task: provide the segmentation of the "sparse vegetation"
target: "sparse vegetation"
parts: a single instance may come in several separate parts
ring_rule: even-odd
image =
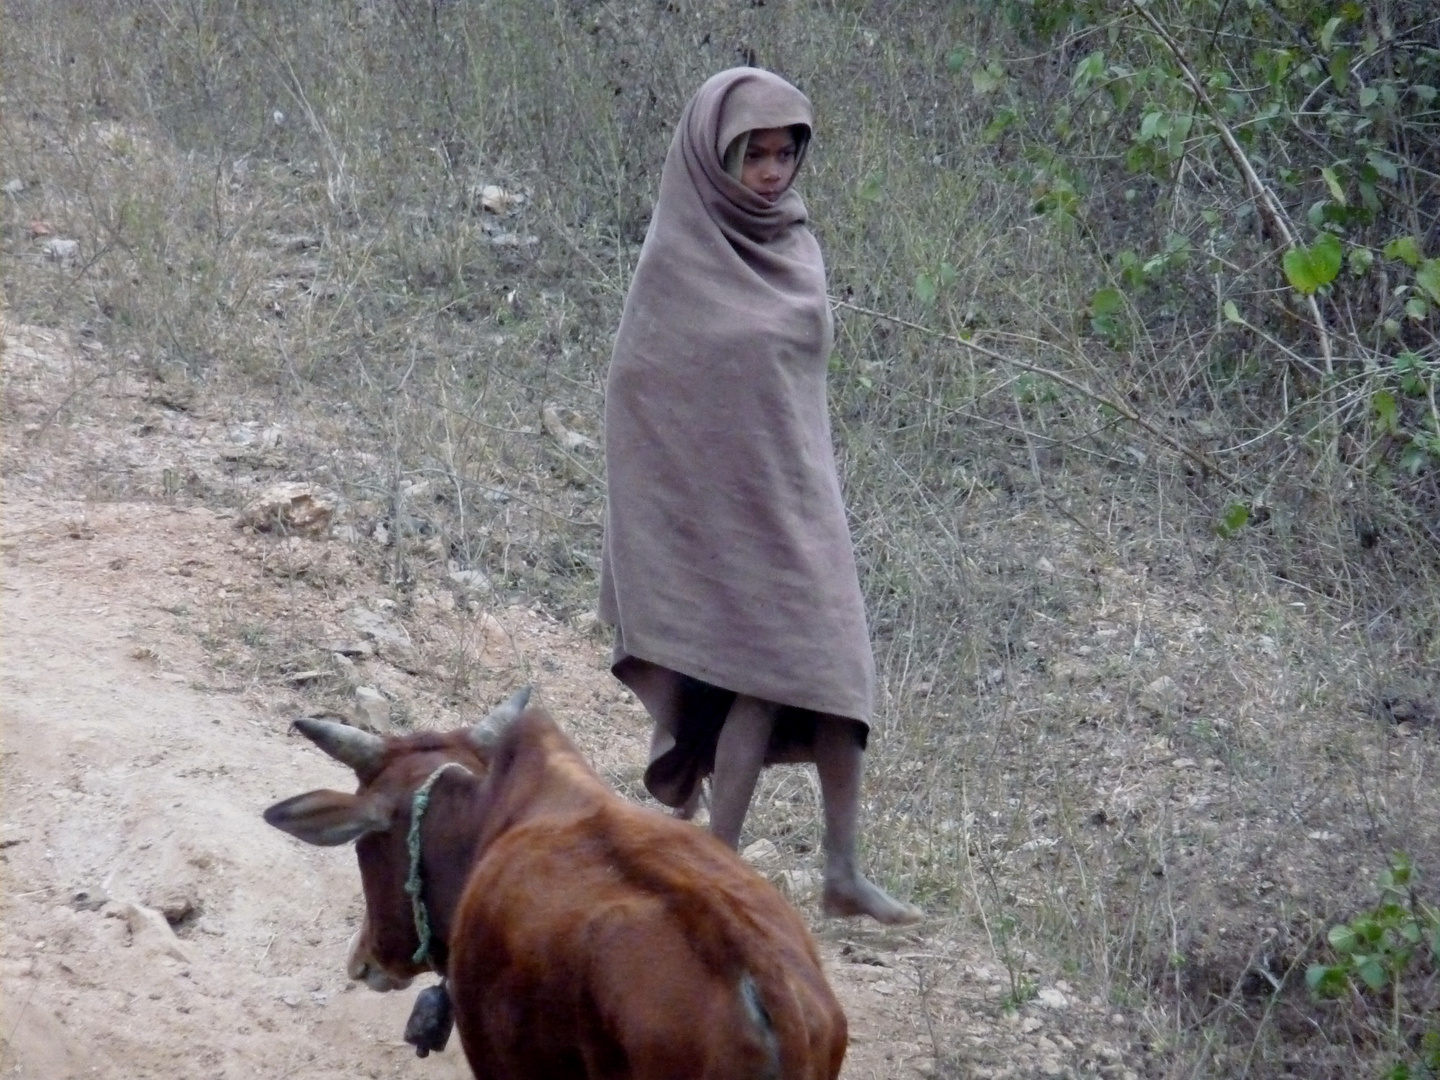
[[[1440,1025],[1437,1021],[1434,983],[1440,974],[1440,913],[1418,897],[1414,870],[1405,854],[1396,854],[1377,882],[1382,897],[1376,907],[1330,929],[1326,938],[1335,955],[1333,963],[1312,963],[1306,971],[1306,983],[1320,998],[1351,999],[1368,1023],[1369,1034],[1379,1034],[1395,1061],[1384,1073],[1387,1080],[1418,1080],[1440,1074]],[[1389,1007],[1372,1012],[1367,995],[1389,995]]]
[[[142,385],[137,435],[204,404],[230,425],[223,483],[176,463],[98,458],[80,485],[88,497],[241,503],[267,479],[307,479],[342,493],[352,548],[405,599],[475,569],[495,592],[570,618],[592,606],[604,499],[601,416],[604,366],[675,116],[706,74],[749,59],[784,72],[816,101],[819,132],[802,184],[840,302],[832,377],[835,430],[884,684],[867,805],[870,870],[897,894],[988,932],[1014,1004],[1032,993],[1036,957],[1136,1019],[1157,1076],[1351,1076],[1426,1058],[1397,1056],[1395,1039],[1435,1027],[1433,981],[1406,993],[1403,1023],[1380,1017],[1355,949],[1326,953],[1325,931],[1371,902],[1365,886],[1399,849],[1421,867],[1440,866],[1440,802],[1433,787],[1440,719],[1440,196],[1440,24],[1426,3],[1243,3],[768,4],[357,0],[338,4],[20,1],[6,8],[0,138],[6,319],[74,331],[109,379]],[[752,828],[800,863],[816,858],[814,783],[779,769],[756,800]],[[249,670],[281,670],[263,651],[286,635],[237,615],[213,620],[214,650]],[[83,436],[96,375],[77,374],[29,438],[53,446]],[[336,570],[281,542],[264,565],[300,588],[324,588]],[[1397,919],[1437,899],[1390,868]],[[1343,996],[1319,1001],[1305,982],[1311,964],[1349,980]],[[471,685],[458,660],[444,660],[457,699]]]

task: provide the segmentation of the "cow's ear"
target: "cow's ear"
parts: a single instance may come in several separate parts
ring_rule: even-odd
[[[524,712],[533,688],[527,685],[523,687],[471,728],[468,733],[471,742],[487,760],[504,734]]]
[[[388,829],[393,812],[385,802],[372,796],[359,796],[331,790],[320,789],[284,800],[269,807],[263,815],[267,823],[308,843],[320,846],[337,846],[353,840],[367,832]]]

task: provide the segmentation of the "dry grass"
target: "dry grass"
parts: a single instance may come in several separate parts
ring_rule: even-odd
[[[206,486],[180,462],[113,459],[82,477],[54,477],[92,497],[235,501],[269,478],[308,479],[342,492],[354,508],[359,553],[381,567],[401,600],[457,569],[483,568],[499,592],[571,617],[592,605],[604,493],[601,455],[547,435],[541,409],[556,403],[570,428],[599,440],[604,365],[674,115],[703,76],[748,54],[797,78],[817,102],[822,127],[805,189],[830,261],[834,293],[948,331],[984,332],[1014,355],[1130,392],[1157,417],[1175,409],[1163,370],[1134,376],[1135,359],[1080,351],[1072,324],[1099,266],[1066,229],[1035,217],[1006,160],[980,146],[984,107],[945,67],[950,47],[993,32],[965,11],[910,19],[857,5],[488,6],[381,4],[200,8],[17,3],[6,14],[3,161],[24,189],[4,196],[5,306],[15,321],[63,328],[104,349],[110,378],[135,386],[135,430],[207,410],[254,437],[227,459],[228,484]],[[1363,906],[1390,850],[1408,850],[1428,882],[1440,875],[1440,801],[1434,798],[1440,680],[1440,569],[1410,547],[1356,542],[1351,492],[1315,501],[1316,479],[1274,489],[1268,520],[1226,542],[1210,528],[1227,497],[1150,439],[1062,388],[878,320],[843,312],[832,370],[837,437],[883,677],[883,712],[870,757],[867,851],[876,876],[939,915],[980,925],[1023,998],[1027,951],[1147,1019],[1155,1076],[1352,1075],[1378,1052],[1364,1017],[1314,1006],[1298,977],[1328,923]],[[817,858],[815,789],[806,772],[768,775],[750,827],[800,857]],[[90,395],[78,382],[55,414],[33,420],[37,441],[83,438]],[[238,667],[266,665],[266,627],[215,626]],[[6,375],[6,422],[25,414],[25,388]],[[497,215],[480,205],[487,184],[522,197]],[[1399,725],[1380,703],[1402,693],[1422,707]],[[916,274],[941,281],[933,305],[916,299]],[[1220,412],[1172,420],[1236,430]],[[46,253],[53,238],[77,240],[73,258]]]

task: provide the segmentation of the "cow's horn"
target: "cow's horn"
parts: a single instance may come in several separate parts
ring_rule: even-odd
[[[385,746],[384,740],[375,735],[341,723],[315,718],[299,718],[294,723],[295,727],[327,754],[350,767],[358,773],[366,771],[378,763]]]
[[[533,688],[528,685],[523,687],[472,727],[469,733],[471,741],[482,750],[491,750],[505,732],[523,713]]]

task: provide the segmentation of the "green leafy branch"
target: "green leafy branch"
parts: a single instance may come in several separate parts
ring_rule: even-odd
[[[1129,8],[1150,26],[1152,31],[1174,58],[1195,99],[1205,111],[1213,128],[1245,181],[1247,189],[1273,234],[1281,238],[1287,257],[1299,249],[1305,253],[1298,258],[1306,270],[1311,269],[1311,258],[1324,258],[1327,266],[1330,252],[1328,245],[1322,255],[1314,256],[1300,245],[1286,213],[1274,195],[1262,180],[1196,73],[1181,46],[1149,10],[1132,0]],[[1326,375],[1333,378],[1334,368],[1330,334],[1312,291],[1304,293],[1324,362]],[[1289,259],[1285,268],[1289,275]]]
[[[1338,998],[1357,991],[1362,986],[1375,994],[1388,990],[1392,999],[1388,1035],[1396,1054],[1408,1050],[1404,1027],[1404,977],[1421,958],[1428,956],[1432,964],[1440,966],[1440,912],[1422,902],[1414,892],[1414,870],[1407,856],[1398,852],[1378,878],[1382,898],[1374,909],[1330,929],[1327,939],[1336,956],[1335,963],[1310,965],[1305,976],[1308,987],[1320,998]],[[1424,1033],[1417,1073],[1407,1061],[1398,1061],[1387,1074],[1387,1080],[1436,1076],[1440,1071],[1440,1029]]]

